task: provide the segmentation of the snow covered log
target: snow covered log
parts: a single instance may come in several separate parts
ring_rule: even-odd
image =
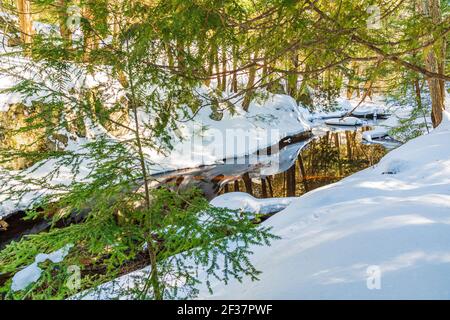
[[[278,198],[258,199],[246,193],[242,192],[233,192],[224,194],[213,199],[210,204],[216,207],[223,208],[227,208],[233,210],[240,210],[248,213],[271,214],[276,213],[286,208],[295,198],[293,197],[282,198]]]
[[[333,119],[329,119],[325,121],[325,124],[333,126],[359,126],[363,124],[363,122],[359,119],[355,117],[344,117],[346,118]]]

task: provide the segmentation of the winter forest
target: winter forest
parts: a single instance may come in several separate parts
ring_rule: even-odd
[[[91,300],[274,299],[450,299],[450,2],[444,0],[4,0],[0,0],[0,300],[86,299]]]

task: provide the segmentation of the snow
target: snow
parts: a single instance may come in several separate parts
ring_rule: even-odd
[[[12,291],[19,291],[27,288],[29,285],[38,281],[41,276],[43,270],[37,265],[48,260],[54,263],[61,263],[73,245],[69,244],[60,249],[49,254],[45,254],[41,253],[36,256],[34,262],[15,274],[12,279],[12,283],[11,288]]]
[[[284,209],[295,199],[294,197],[278,198],[258,199],[246,193],[240,192],[234,192],[232,193],[227,193],[219,196],[213,199],[210,203],[212,206],[220,208],[228,208],[234,210],[242,210],[243,212],[250,213],[269,214],[278,212]]]
[[[265,222],[282,239],[274,241],[271,247],[254,246],[251,260],[262,273],[258,282],[231,282],[227,287],[220,283],[213,284],[214,292],[212,296],[202,287],[200,298],[230,299],[309,299],[450,298],[450,280],[447,276],[450,270],[450,151],[447,142],[450,138],[450,113],[444,112],[443,124],[429,134],[413,140],[384,157],[379,164],[329,186],[314,190],[299,198],[257,199],[245,193],[228,193],[214,199],[210,204],[245,212],[266,214],[280,212]],[[269,94],[267,99],[256,99],[251,102],[248,112],[244,111],[238,99],[228,99],[234,106],[233,113],[225,107],[220,121],[211,119],[212,109],[208,106],[202,107],[190,121],[182,123],[176,131],[171,132],[173,149],[165,154],[145,148],[146,156],[151,159],[150,174],[221,163],[226,159],[254,156],[255,151],[266,148],[289,136],[311,129],[312,125],[306,119],[334,126],[356,126],[365,123],[356,117],[343,117],[359,103],[359,99],[338,98],[338,111],[309,113],[287,95]],[[48,90],[39,91],[30,96],[2,91],[16,84],[23,78],[44,81],[50,90],[62,90],[37,62],[33,68],[25,67],[29,62],[26,58],[10,55],[2,58],[0,80],[0,112],[7,112],[12,104],[21,103],[30,107],[35,100],[47,98]],[[0,190],[0,219],[19,209],[25,209],[42,196],[52,191],[39,185],[25,186],[13,177],[20,174],[35,180],[43,179],[56,165],[55,160],[48,160],[22,171],[0,171],[0,182],[8,181]],[[76,97],[88,88],[99,88],[107,105],[113,105],[125,96],[123,88],[110,77],[110,70],[102,68],[91,74],[74,67],[66,71],[71,81],[62,89],[66,96]],[[411,108],[399,106],[390,109],[382,98],[377,97],[372,101],[363,102],[352,114],[357,116],[394,113],[389,119],[376,124],[374,129],[363,133],[363,138],[369,142],[387,135],[389,131],[410,114]],[[40,278],[42,271],[37,264],[44,261],[61,262],[71,248],[67,246],[50,254],[38,254],[33,263],[13,276],[12,291],[22,290]],[[104,134],[116,141],[125,140],[128,136],[112,136],[102,127],[87,120],[88,130],[86,138],[68,139],[66,150],[82,153],[86,144]],[[91,159],[85,158],[76,177],[69,166],[61,166],[49,185],[68,185],[72,180],[84,181],[88,175]],[[149,274],[148,267],[101,286],[107,290],[99,297],[108,299],[117,293],[115,287],[132,287],[136,285],[135,280]],[[380,288],[372,289],[367,283],[374,270],[380,274]],[[58,32],[52,26],[36,22],[33,29],[42,33]],[[8,191],[29,188],[22,199],[8,199]],[[271,174],[280,171],[280,164],[261,168],[260,174]],[[281,164],[285,166],[295,160],[299,148],[288,148],[290,158]],[[151,115],[140,111],[139,116],[142,122],[151,121]],[[211,88],[197,88],[200,96],[206,96],[211,92]],[[3,47],[1,51],[12,54],[15,48]],[[447,111],[450,108],[450,97],[446,96]],[[233,94],[224,92],[224,99]],[[0,35],[0,42],[5,42],[4,36]]]
[[[363,124],[363,122],[359,119],[355,117],[344,117],[346,118],[332,119],[325,120],[325,124],[335,126],[359,126]]]
[[[259,150],[275,145],[282,139],[305,131],[310,129],[309,123],[303,118],[299,107],[293,98],[286,95],[271,95],[268,99],[261,101],[252,101],[246,113],[237,102],[234,115],[228,110],[223,110],[223,117],[221,121],[217,121],[210,118],[212,111],[210,107],[206,106],[189,121],[181,123],[176,132],[172,132],[172,139],[173,149],[164,153],[158,153],[155,149],[144,148],[147,158],[152,160],[149,166],[150,175],[177,170],[221,163],[226,159],[240,158],[254,153]],[[20,172],[27,179],[33,179],[38,185],[24,185],[14,179],[3,186],[4,191],[0,196],[0,218],[20,209],[25,209],[42,196],[52,191],[41,186],[40,181],[56,167],[56,160],[46,160]],[[69,150],[79,154],[88,153],[84,146],[98,136],[107,134],[112,141],[126,140],[127,136],[114,137],[98,124],[87,121],[89,130],[86,138],[68,139],[69,143],[65,150]],[[60,167],[56,176],[48,182],[54,186],[60,184],[67,185],[74,181],[84,181],[91,169],[92,160],[85,157],[78,173],[74,174],[70,165]],[[28,190],[21,199],[9,199],[9,194],[12,188],[24,190]],[[274,167],[266,167],[262,173],[266,174],[279,170],[279,163],[273,162]],[[0,182],[15,176],[19,172],[7,172],[0,175]],[[146,115],[142,115],[142,123],[146,123]],[[94,80],[89,76],[86,80]]]
[[[225,159],[239,158],[274,145],[286,137],[310,130],[310,124],[302,117],[301,109],[293,98],[287,95],[275,94],[262,101],[254,100],[250,103],[248,112],[243,110],[238,98],[231,100],[235,107],[233,112],[225,108],[221,121],[217,121],[210,118],[212,111],[210,107],[206,106],[196,114],[193,120],[186,123],[180,123],[177,132],[173,137],[174,147],[168,157],[146,148],[146,152],[158,166],[152,173],[157,173],[218,163]],[[201,90],[207,91],[206,87]]]
[[[443,124],[431,133],[412,140],[385,156],[379,164],[348,177],[337,183],[314,190],[292,201],[288,207],[262,223],[273,228],[272,232],[282,239],[273,241],[270,247],[253,246],[250,260],[261,273],[259,281],[254,282],[244,279],[242,283],[234,280],[227,285],[218,282],[213,284],[212,296],[204,287],[200,287],[200,299],[448,299],[450,295],[450,175],[450,150],[448,143],[450,136],[450,113],[445,112]],[[107,299],[116,297],[122,288],[134,288],[142,284],[137,280],[149,273],[148,267],[102,285],[96,293],[85,293],[77,297]],[[234,210],[240,206],[254,210],[257,206],[246,196],[229,194],[232,200],[229,204]],[[220,205],[226,204],[223,198],[218,200]],[[205,275],[199,273],[200,280]]]
[[[371,130],[366,131],[362,133],[362,135],[363,139],[370,142],[374,139],[382,138],[388,135],[388,131],[386,128],[378,127],[378,128]]]
[[[299,106],[293,98],[287,95],[265,93],[265,98],[256,98],[251,102],[247,111],[243,110],[241,99],[231,92],[222,92],[223,99],[233,106],[233,111],[221,104],[222,116],[220,122],[211,118],[213,112],[208,101],[204,98],[213,94],[213,89],[202,86],[196,89],[198,96],[203,102],[201,109],[195,114],[189,109],[180,110],[178,128],[174,130],[166,128],[171,137],[172,149],[161,152],[151,148],[143,148],[148,161],[149,173],[153,175],[171,171],[221,163],[226,159],[241,158],[271,146],[278,145],[279,140],[311,129],[310,124],[305,118],[306,110]],[[112,106],[126,98],[125,91],[117,80],[111,76],[112,70],[106,67],[98,67],[93,74],[76,66],[69,67],[64,76],[68,78],[62,84],[51,76],[53,72],[36,63],[30,68],[30,61],[18,54],[5,57],[0,63],[0,112],[7,112],[12,104],[21,103],[26,106],[31,106],[35,100],[50,101],[56,97],[49,94],[55,91],[65,94],[60,99],[69,106],[74,105],[73,99],[84,99],[83,95],[87,89],[95,89],[102,96],[106,106]],[[85,139],[66,132],[60,132],[68,137],[69,145],[63,149],[83,156],[79,167],[80,172],[73,173],[73,165],[65,164],[59,167],[55,176],[48,181],[48,187],[43,187],[41,183],[45,176],[59,166],[54,159],[42,161],[25,170],[19,171],[10,171],[0,170],[0,218],[5,218],[12,213],[29,207],[46,194],[55,193],[51,188],[61,184],[67,186],[73,181],[84,182],[92,168],[94,161],[85,155],[87,151],[85,146],[99,136],[106,136],[112,141],[119,142],[134,138],[133,133],[126,133],[114,136],[99,124],[84,118],[88,131]],[[39,83],[44,82],[46,86],[29,95],[1,90],[9,89],[24,79],[31,79]],[[140,132],[145,136],[153,135],[147,128],[153,127],[155,119],[154,115],[139,109]],[[35,28],[45,32],[50,32],[51,27],[36,24]],[[19,198],[10,196],[12,190],[23,192]],[[26,184],[18,180],[28,180],[34,182]],[[0,50],[11,51],[11,47]],[[267,173],[271,168],[266,168]]]
[[[356,98],[348,99],[344,97],[337,97],[336,102],[335,111],[329,111],[323,110],[320,105],[315,107],[315,111],[310,114],[310,120],[315,121],[323,119],[338,118],[344,117],[348,113],[353,110],[352,115],[363,116],[375,114],[389,114],[389,108],[386,104],[384,96],[377,95],[371,100],[365,99],[369,101],[361,102],[361,98]]]
[[[255,248],[251,261],[263,272],[258,282],[245,281],[241,284],[234,282],[229,286],[216,285],[214,296],[202,295],[203,298],[234,299],[393,299],[448,299],[450,295],[450,280],[448,276],[450,269],[450,151],[447,144],[450,138],[450,114],[446,111],[442,125],[430,134],[416,138],[385,156],[377,166],[365,170],[334,184],[318,189],[299,198],[284,210],[265,222],[282,239],[274,242],[270,248]],[[367,271],[380,270],[380,290],[366,285],[371,280]]]

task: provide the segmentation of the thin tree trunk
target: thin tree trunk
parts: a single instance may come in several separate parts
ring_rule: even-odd
[[[88,3],[83,9],[83,15],[88,22],[87,23],[88,24],[83,24],[83,34],[84,58],[83,56],[84,61],[88,61],[90,59],[91,53],[91,52],[97,48],[98,44],[98,39],[96,39],[96,36],[91,27],[89,24],[89,21],[93,19],[93,13]]]
[[[261,178],[262,192],[262,197],[264,198],[268,198],[267,189],[267,187],[266,178]]]
[[[246,191],[248,193],[251,195],[253,195],[252,183],[251,179],[249,175],[249,173],[245,173],[242,177],[245,185]]]
[[[253,87],[255,82],[256,74],[256,66],[254,65],[250,67],[248,80],[246,88],[246,91],[242,105],[243,109],[246,111],[248,111],[249,106],[252,99],[253,93]],[[254,57],[254,59],[257,59],[258,53],[259,52],[255,52]]]
[[[217,89],[222,89],[222,78],[220,74],[220,63],[219,54],[219,50],[218,46],[216,46],[214,52],[214,56],[216,74],[217,84]]]
[[[335,141],[338,154],[338,163],[339,171],[339,175],[341,178],[343,174],[342,165],[340,148],[340,144],[339,133],[335,133]]]
[[[290,167],[286,173],[287,179],[287,195],[288,197],[292,197],[295,196],[296,184],[296,176],[295,178],[296,172],[296,167],[294,163],[294,165]]]
[[[297,88],[298,74],[294,72],[294,73],[288,75],[287,78],[288,90],[288,94],[296,100],[297,100],[298,96],[297,92]],[[297,71],[299,63],[299,59],[298,54],[294,54],[292,58],[291,59],[293,71]]]
[[[267,182],[269,189],[271,197],[274,197],[274,195],[272,183],[272,179],[269,175],[267,178]]]
[[[182,70],[185,66],[185,61],[184,54],[185,46],[183,42],[179,40],[177,40],[176,45],[177,50],[176,51],[176,58],[178,63],[178,67]]]
[[[359,97],[360,96],[359,85],[356,80],[350,78],[347,87],[347,99],[351,99],[356,88],[357,92],[357,96]],[[354,76],[357,77],[359,73],[359,68],[357,64],[353,62],[352,67],[352,68],[354,72]]]
[[[239,192],[240,191],[239,182],[240,181],[236,180],[234,182],[234,190],[235,192]]]
[[[167,54],[168,64],[170,68],[174,68],[174,59],[172,51],[169,43],[166,43],[164,44],[166,53]]]
[[[205,86],[209,87],[211,83],[211,78],[213,73],[214,63],[215,54],[214,52],[215,44],[211,43],[210,46],[207,71],[208,78],[204,81]]]
[[[236,45],[234,45],[232,51],[233,49],[233,58],[232,56],[233,62],[233,67],[232,84],[232,91],[236,93],[237,91],[238,93],[238,87],[237,70],[236,72],[237,66],[237,58],[238,60],[237,53],[237,49]]]
[[[130,81],[129,82],[131,94],[130,104],[134,117],[134,123],[135,127],[134,130],[141,172],[144,180],[144,191],[145,205],[147,209],[150,209],[151,205],[149,185],[148,186],[149,179],[143,149],[140,132],[137,100],[138,102],[133,80],[133,69],[130,61],[127,61],[126,68]],[[149,281],[152,286],[154,294],[156,300],[162,300],[163,296],[158,277],[158,273],[157,258],[156,254],[157,250],[154,246],[152,234],[153,221],[150,215],[149,229],[150,227],[147,243],[147,248],[150,259],[151,271]],[[126,48],[129,53],[129,45],[127,41]],[[147,295],[147,289],[142,294]]]
[[[303,159],[301,154],[299,154],[298,159],[299,167],[302,178],[302,182],[303,182],[306,193],[307,192],[309,191],[309,186],[307,180],[307,176],[306,171],[304,165]]]
[[[67,25],[68,21],[67,6],[67,0],[58,0],[58,11],[59,25],[61,38],[65,41],[67,45],[69,45],[71,40],[71,32],[68,27]]]
[[[347,151],[347,155],[349,160],[352,160],[353,156],[352,155],[351,138],[350,132],[348,131],[346,131],[346,139]]]
[[[227,87],[227,74],[226,76],[227,68],[227,53],[225,44],[222,48],[222,88],[221,86],[222,91],[226,91]]]
[[[420,89],[420,86],[418,78],[414,79],[414,90],[415,88],[417,106],[419,110],[422,110],[423,114],[423,116],[427,131],[429,134],[429,130],[428,123],[426,117],[425,111],[422,108],[421,87]]]

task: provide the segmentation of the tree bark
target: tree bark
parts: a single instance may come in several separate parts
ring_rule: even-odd
[[[442,79],[428,77],[427,80],[430,92],[432,107],[432,117],[433,127],[437,127],[442,121],[442,113],[445,108],[445,81]],[[446,47],[445,38],[436,42],[436,44],[429,51],[425,58],[425,65],[428,70],[435,73],[444,75],[444,66]],[[439,25],[442,21],[442,13],[440,4],[440,0],[427,0],[425,1],[418,1],[419,12],[431,18],[432,22]]]
[[[254,65],[250,67],[248,80],[246,88],[246,91],[242,105],[242,106],[245,111],[248,111],[249,106],[252,99],[253,93],[253,89],[252,91],[255,82],[256,74],[256,66]],[[258,54],[259,53],[255,52],[254,57],[254,59],[257,59]]]
[[[304,185],[305,191],[308,192],[309,190],[309,186],[308,186],[306,170],[305,169],[303,159],[301,154],[299,154],[298,159],[299,167],[302,178],[302,181]]]
[[[423,114],[423,116],[426,127],[428,133],[430,132],[429,129],[425,111],[424,111],[422,107],[421,88],[418,78],[414,79],[414,90],[415,88],[417,106],[419,110],[422,110]]]
[[[239,186],[239,182],[240,181],[236,180],[234,182],[234,190],[235,192],[239,192],[240,190]]]
[[[295,164],[286,172],[286,176],[287,192],[287,196],[289,197],[293,197],[295,196],[296,184],[296,176],[295,178],[296,172],[296,168]]]
[[[31,4],[30,0],[17,0],[17,8],[19,19],[19,25],[21,34],[21,38],[24,44],[31,44],[32,42],[33,29],[32,25]]]
[[[224,91],[226,91],[227,87],[227,53],[225,44],[222,48],[222,52],[221,56],[222,62],[222,86],[221,90]]]
[[[267,188],[266,179],[267,178],[261,178],[262,190],[262,197],[264,198],[268,198]]]
[[[236,72],[238,62],[237,47],[238,46],[234,45],[232,51],[233,68],[232,83],[231,88],[232,86],[232,92],[238,93],[238,79],[237,70]]]
[[[245,173],[242,177],[245,185],[246,191],[248,193],[251,195],[253,195],[252,183],[251,179],[249,175],[249,173]]]
[[[352,160],[353,156],[352,155],[351,138],[351,135],[349,131],[347,131],[345,132],[346,136],[347,153],[347,155],[349,160]]]
[[[68,21],[67,4],[67,0],[58,0],[58,14],[60,33],[62,39],[68,44],[70,43],[71,39],[71,32],[67,25]]]
[[[272,183],[272,179],[269,175],[267,178],[267,185],[268,185],[271,197],[274,197],[274,195]]]

